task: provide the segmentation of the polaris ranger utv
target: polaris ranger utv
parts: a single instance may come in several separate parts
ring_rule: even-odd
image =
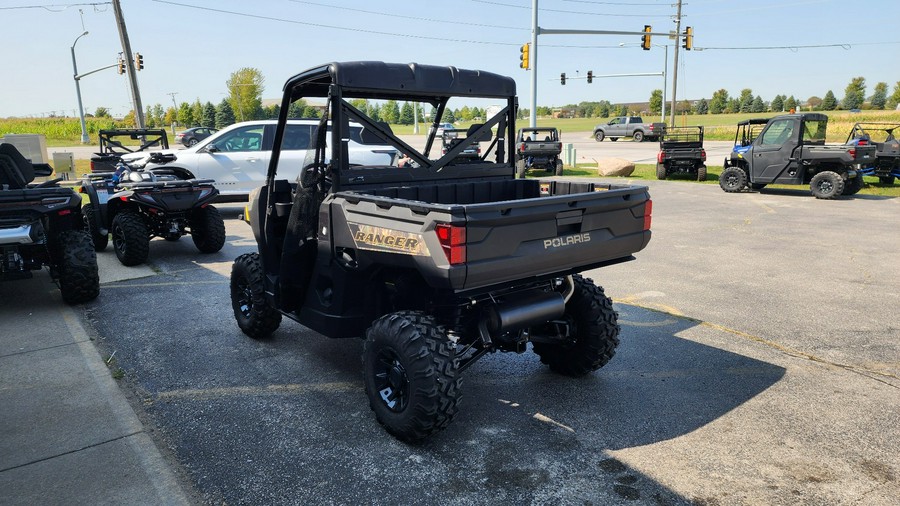
[[[867,165],[860,168],[863,175],[878,177],[881,184],[886,185],[893,185],[896,178],[900,177],[900,141],[896,138],[895,133],[900,133],[900,124],[896,123],[856,123],[851,130],[846,143],[859,146],[872,145],[876,147],[875,159]]]
[[[812,195],[819,199],[829,199],[857,193],[864,184],[858,168],[871,162],[875,157],[875,146],[825,145],[825,139],[828,116],[818,113],[802,113],[778,116],[768,120],[762,131],[756,136],[749,134],[756,122],[740,122],[735,141],[735,146],[729,158],[725,158],[724,167],[719,179],[720,186],[726,193],[741,192],[748,188],[759,190],[768,184],[809,185]]]
[[[83,230],[80,196],[71,189],[58,187],[59,178],[37,184],[31,183],[36,176],[50,176],[53,170],[46,164],[32,165],[12,144],[0,143],[0,255],[0,280],[32,278],[32,271],[48,266],[52,279],[58,284],[63,300],[71,305],[95,299],[99,293],[99,277],[96,257],[89,234]]]
[[[326,64],[303,72],[287,80],[265,186],[251,193],[248,214],[259,252],[237,257],[231,272],[232,309],[240,329],[254,339],[270,337],[285,315],[330,338],[364,337],[363,362],[365,390],[376,419],[392,434],[403,441],[418,441],[446,427],[457,413],[461,395],[461,373],[482,356],[494,351],[525,352],[528,344],[554,372],[580,377],[608,363],[619,341],[617,315],[604,291],[579,272],[629,260],[650,241],[651,202],[646,187],[517,179],[515,175],[515,119],[517,104],[514,79],[490,73],[449,67],[362,61]],[[450,99],[458,97],[466,101],[482,98],[502,106],[486,123],[471,125],[451,150],[429,157],[436,135],[429,134],[423,152],[415,149],[353,105],[357,99],[415,101],[435,107],[437,125]],[[281,159],[288,111],[293,101],[310,98],[326,99],[325,109],[297,183],[278,178],[278,174],[299,172]],[[351,121],[364,125],[364,133],[394,147],[404,161],[394,166],[357,165],[348,160],[348,127]],[[460,160],[459,154],[476,141],[489,145],[477,160]]]

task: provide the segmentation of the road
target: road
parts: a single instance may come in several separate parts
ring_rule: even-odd
[[[814,200],[803,190],[728,195],[715,186],[665,181],[648,181],[654,201],[653,239],[637,260],[587,273],[614,298],[622,327],[622,343],[611,363],[593,375],[575,380],[551,374],[532,353],[488,355],[464,373],[462,411],[450,427],[418,447],[399,443],[377,426],[363,392],[359,340],[330,340],[288,320],[270,340],[254,341],[241,334],[232,317],[227,283],[233,258],[256,247],[248,226],[236,219],[239,207],[223,208],[229,241],[221,253],[199,256],[188,238],[176,243],[152,240],[149,267],[135,271],[134,278],[104,280],[100,298],[80,310],[104,355],[114,354],[125,375],[119,384],[133,396],[135,406],[203,503],[264,504],[700,504],[785,504],[892,505],[900,495],[900,336],[892,310],[900,306],[897,221],[900,215],[899,199],[862,196],[831,201]],[[0,297],[10,301],[24,284],[0,284]],[[114,262],[113,252],[100,253],[102,262]]]

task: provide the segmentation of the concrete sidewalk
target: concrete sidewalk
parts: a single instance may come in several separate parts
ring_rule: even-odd
[[[164,504],[168,505],[191,504],[190,500],[121,391],[80,320],[81,308],[65,305],[46,271],[40,271],[31,279],[0,283],[0,399],[0,504]],[[101,297],[109,297],[101,288]]]

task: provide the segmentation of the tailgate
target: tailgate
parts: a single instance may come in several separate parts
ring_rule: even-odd
[[[625,187],[602,191],[466,206],[466,276],[463,288],[467,290],[489,285],[551,274],[582,271],[606,262],[624,258],[644,248],[650,239],[649,216],[645,226],[645,212],[648,206],[649,196],[646,187]]]

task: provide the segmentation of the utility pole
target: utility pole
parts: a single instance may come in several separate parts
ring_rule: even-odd
[[[529,126],[532,128],[536,127],[537,79],[537,66],[538,44],[539,27],[538,26],[538,0],[533,0],[532,17],[532,38],[529,53],[530,62],[529,67],[531,71],[531,88]]]
[[[120,0],[112,0],[113,8],[125,58],[126,65],[133,101],[135,115],[135,119],[137,128],[144,128],[145,124],[143,108],[135,72],[135,66],[128,36],[120,4]]]
[[[676,96],[677,86],[678,68],[679,46],[679,40],[681,32],[680,27],[681,18],[682,0],[678,0],[677,5],[677,12],[675,20],[676,25],[675,34],[674,60],[673,69],[672,99],[671,100],[671,122],[670,126],[674,127],[676,119]]]

